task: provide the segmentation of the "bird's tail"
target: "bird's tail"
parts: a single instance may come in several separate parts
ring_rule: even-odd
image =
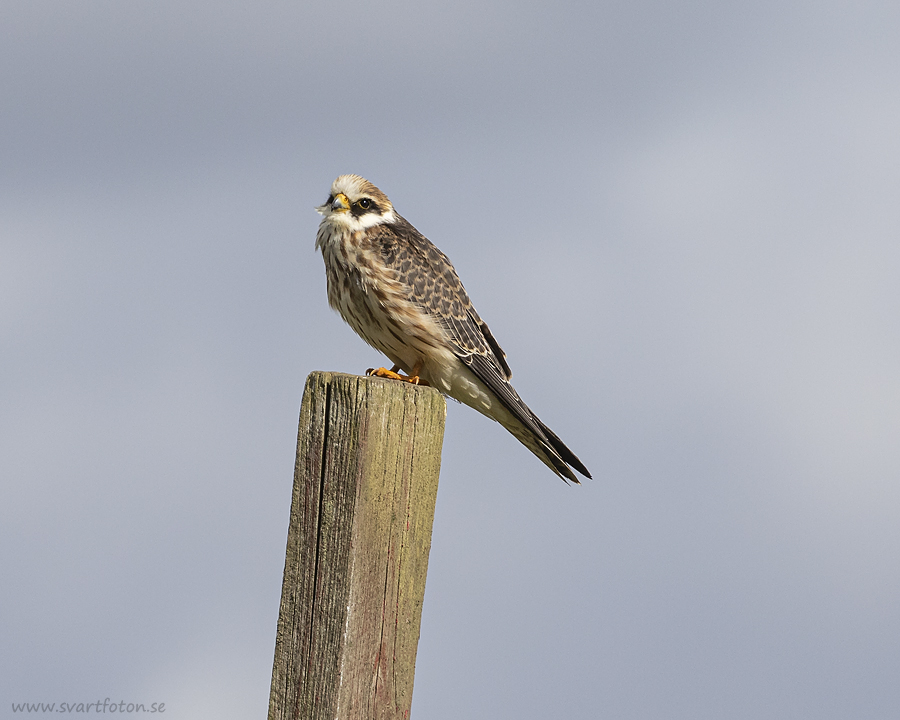
[[[533,416],[535,423],[541,431],[541,437],[536,434],[517,420],[509,423],[501,422],[515,437],[562,479],[577,484],[581,483],[573,471],[573,468],[586,477],[590,479],[591,475],[585,466],[554,432],[535,416]]]

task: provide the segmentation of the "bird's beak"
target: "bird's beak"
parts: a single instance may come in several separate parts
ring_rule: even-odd
[[[326,215],[335,212],[340,212],[349,210],[350,206],[349,200],[343,193],[339,193],[332,201],[330,204],[326,204],[315,208],[318,213],[322,215]]]
[[[333,200],[330,207],[333,212],[337,212],[349,210],[350,206],[348,198],[342,193],[338,193]]]

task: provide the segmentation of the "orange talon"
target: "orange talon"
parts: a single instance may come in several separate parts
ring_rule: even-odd
[[[371,368],[366,370],[366,375],[371,376],[384,378],[398,380],[407,380],[405,376],[399,374],[393,370],[389,370],[383,367],[375,369]]]
[[[414,369],[413,375],[409,376],[403,375],[397,372],[400,367],[396,365],[390,370],[383,367],[379,368],[370,368],[366,370],[366,376],[378,377],[409,382],[416,385],[428,386],[428,383],[419,377],[418,372],[421,366],[417,365]]]

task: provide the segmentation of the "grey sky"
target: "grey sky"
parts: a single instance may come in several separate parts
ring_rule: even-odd
[[[380,361],[327,307],[322,259],[312,251],[320,204],[338,173],[361,173],[387,193],[399,211],[449,255],[510,360],[519,393],[589,466],[596,480],[568,489],[499,426],[454,403],[449,411],[413,708],[415,718],[889,718],[900,709],[900,146],[900,8],[894,3],[411,3],[30,2],[6,2],[0,12],[0,586],[0,716],[17,702],[165,701],[169,718],[247,718],[265,714],[281,579],[297,418],[304,378],[313,369],[359,372]]]

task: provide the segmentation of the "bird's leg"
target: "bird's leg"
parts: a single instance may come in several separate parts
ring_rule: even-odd
[[[405,379],[413,384],[427,386],[428,384],[427,382],[420,378],[419,374],[421,371],[423,362],[422,359],[418,360],[413,368],[411,375]]]
[[[397,380],[407,381],[413,384],[426,386],[429,384],[418,376],[422,366],[421,360],[416,363],[410,376],[406,376],[399,373],[400,368],[396,364],[389,370],[383,367],[379,368],[371,368],[366,370],[366,375],[371,376]]]

